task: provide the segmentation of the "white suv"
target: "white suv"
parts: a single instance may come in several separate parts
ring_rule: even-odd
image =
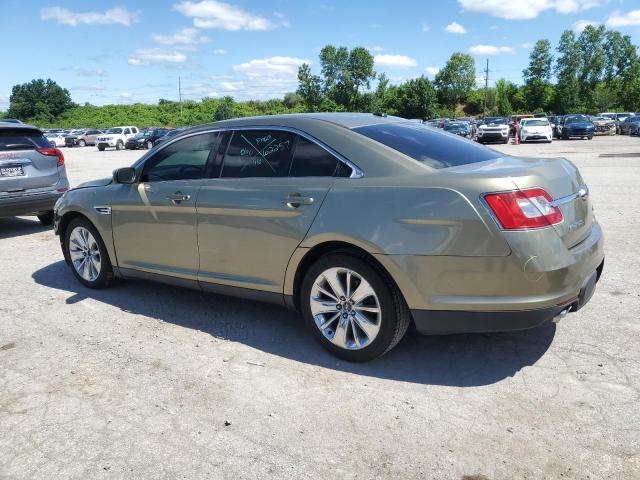
[[[96,138],[96,143],[98,150],[102,151],[109,147],[114,147],[118,150],[124,149],[127,139],[139,133],[137,127],[133,126],[122,126],[120,127],[114,127],[107,130],[104,134],[100,135]]]

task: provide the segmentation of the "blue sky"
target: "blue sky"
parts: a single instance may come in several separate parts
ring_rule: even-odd
[[[0,110],[6,110],[12,85],[36,78],[51,78],[69,90],[74,101],[99,105],[111,103],[156,102],[160,98],[177,99],[179,75],[184,97],[190,99],[231,95],[238,99],[281,97],[284,92],[295,90],[297,68],[303,62],[310,62],[316,71],[318,50],[326,44],[368,47],[376,59],[376,71],[385,73],[395,83],[424,74],[431,78],[455,50],[474,54],[479,78],[486,60],[490,59],[491,79],[504,78],[519,83],[533,42],[547,37],[555,47],[563,29],[580,29],[586,22],[603,23],[632,37],[634,43],[640,44],[640,0],[450,0],[430,1],[289,0],[253,1],[179,0],[131,1],[0,0],[0,16],[3,20],[3,73],[0,77]],[[9,39],[15,39],[13,46],[7,49]]]

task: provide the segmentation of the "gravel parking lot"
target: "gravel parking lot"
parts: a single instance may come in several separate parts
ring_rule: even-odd
[[[296,314],[278,307],[144,282],[122,282],[110,290],[94,291],[81,287],[64,264],[56,236],[31,217],[0,220],[0,478],[354,478],[623,479],[640,478],[640,211],[637,202],[640,179],[640,139],[617,136],[534,145],[501,145],[494,147],[515,156],[565,156],[578,165],[590,188],[597,215],[605,231],[607,256],[603,278],[589,306],[558,324],[518,333],[432,337],[409,335],[389,354],[369,364],[348,364],[328,355],[313,340]],[[114,168],[131,164],[142,152],[97,150],[89,147],[64,150],[71,185],[110,174]]]

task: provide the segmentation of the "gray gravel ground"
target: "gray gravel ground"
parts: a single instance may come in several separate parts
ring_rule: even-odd
[[[560,323],[521,333],[435,337],[407,336],[395,350],[377,361],[358,366],[334,359],[313,342],[296,314],[277,307],[143,282],[127,282],[105,291],[83,289],[64,265],[56,237],[31,218],[0,219],[0,478],[82,478],[419,478],[460,479],[478,474],[490,479],[623,479],[640,478],[640,285],[640,211],[637,192],[640,181],[640,138],[606,137],[585,141],[556,141],[552,144],[495,147],[515,155],[566,156],[579,166],[591,189],[596,212],[607,236],[605,274],[589,306]],[[90,148],[65,150],[71,185],[109,174],[114,168],[132,163],[140,152],[99,152]]]

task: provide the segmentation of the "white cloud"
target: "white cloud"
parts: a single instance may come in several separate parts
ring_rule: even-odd
[[[491,55],[489,56],[504,54],[513,54],[515,50],[511,47],[505,46],[501,46],[485,45],[482,44],[471,47],[468,52],[473,55]]]
[[[219,49],[215,49],[211,52],[215,55],[225,55],[228,53],[226,49],[218,48]]]
[[[201,36],[199,30],[193,28],[182,28],[172,35],[153,35],[153,39],[156,43],[164,45],[194,45],[208,42],[210,40],[205,36]]]
[[[533,48],[534,44],[533,42],[525,42],[527,43],[523,43],[519,46],[524,49],[529,49]]]
[[[430,31],[430,27],[426,24],[423,24],[422,27],[422,31],[424,32],[428,32]]]
[[[53,20],[60,24],[69,25],[74,27],[78,25],[98,25],[117,24],[129,26],[138,21],[139,13],[130,11],[125,8],[119,7],[111,8],[103,13],[99,12],[75,12],[62,7],[56,6],[54,7],[44,8],[40,10],[40,18],[43,20]]]
[[[599,22],[595,22],[586,20],[579,20],[575,22],[574,22],[572,26],[572,30],[576,33],[579,33],[583,31],[588,25],[597,26]]]
[[[614,12],[608,19],[605,24],[609,27],[640,26],[640,9],[628,12],[627,14],[622,14],[618,11]]]
[[[107,72],[100,68],[95,69],[87,68],[79,66],[73,66],[71,70],[75,71],[78,76],[89,77],[103,77],[107,76]]]
[[[100,84],[93,84],[91,85],[83,85],[75,86],[70,89],[73,91],[90,91],[94,92],[107,90],[105,86]]]
[[[365,47],[371,52],[378,53],[383,51],[384,50],[383,47],[379,46],[376,45],[376,46]]]
[[[407,56],[402,55],[383,54],[379,55],[375,55],[374,60],[375,64],[380,67],[395,68],[410,68],[414,67],[418,64],[415,59]]]
[[[458,22],[452,22],[445,27],[445,31],[449,32],[450,33],[463,34],[467,33],[467,31],[462,25],[457,23]]]
[[[481,0],[457,0],[464,10],[471,12],[482,13],[510,20],[521,19],[532,19],[537,17],[541,13],[548,10],[553,10],[558,13],[563,14],[577,13],[603,4],[607,0]]]
[[[200,28],[218,28],[231,31],[244,30],[267,30],[275,28],[275,24],[266,18],[259,16],[230,4],[215,0],[204,0],[199,2],[186,1],[175,4],[173,8],[187,17],[192,17],[194,22],[194,26]]]
[[[298,67],[305,63],[312,64],[309,60],[299,58],[278,56],[262,59],[256,59],[234,66],[233,69],[250,77],[259,78],[265,76],[291,77],[297,80]]]
[[[158,49],[137,49],[129,56],[128,63],[134,66],[145,66],[154,63],[181,63],[185,62],[187,58],[183,53],[157,48]]]
[[[435,67],[428,67],[425,69],[425,73],[430,77],[434,77],[439,73],[440,69],[441,68]]]

